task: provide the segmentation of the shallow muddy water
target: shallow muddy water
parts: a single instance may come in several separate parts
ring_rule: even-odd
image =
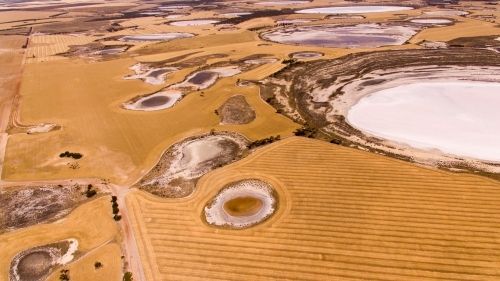
[[[347,119],[351,125],[360,130],[385,139],[407,144],[414,147],[427,150],[436,149],[446,153],[490,161],[500,162],[500,111],[498,107],[500,103],[500,83],[483,82],[451,81],[449,82],[423,82],[399,86],[379,91],[364,97],[350,109],[347,115]]]
[[[217,76],[217,73],[207,71],[203,71],[197,73],[186,82],[196,85],[201,85],[204,83],[213,79]]]
[[[171,100],[171,98],[166,96],[155,96],[144,100],[140,102],[141,107],[154,107],[166,104],[167,103]]]
[[[380,24],[364,24],[348,25],[327,24],[323,25],[297,26],[278,29],[262,33],[261,36],[264,39],[281,43],[308,46],[316,46],[346,48],[374,48],[387,45],[398,45],[402,44],[414,35],[420,28],[412,25]]]
[[[397,11],[412,10],[412,7],[396,6],[339,6],[337,7],[331,7],[317,8],[305,9],[297,11],[295,13],[314,14],[342,14],[363,13],[387,12],[393,11]]]
[[[171,107],[182,98],[181,92],[177,91],[170,91],[166,90],[166,91],[159,92],[149,96],[141,98],[135,101],[131,101],[127,103],[123,104],[123,108],[131,110],[148,111],[152,111],[165,109]]]

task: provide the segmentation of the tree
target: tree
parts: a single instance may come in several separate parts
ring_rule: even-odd
[[[94,265],[96,270],[97,269],[98,269],[102,267],[102,263],[97,261],[96,261]]]
[[[133,281],[132,274],[131,272],[126,272],[123,277],[123,281]]]
[[[59,280],[64,281],[69,281],[70,279],[69,274],[69,270],[65,269],[61,270],[60,273]]]

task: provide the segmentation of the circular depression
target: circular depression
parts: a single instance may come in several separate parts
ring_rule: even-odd
[[[252,226],[262,222],[271,216],[274,212],[276,208],[276,200],[275,192],[272,186],[265,181],[253,179],[249,179],[229,184],[222,189],[207,205],[204,209],[204,212],[207,223],[212,225],[239,229]]]
[[[53,266],[55,262],[54,258],[49,252],[42,250],[38,250],[30,253],[20,259],[18,265],[17,264],[18,276],[23,280],[37,280],[48,274]]]
[[[412,7],[396,6],[347,6],[343,7],[335,7],[313,8],[300,10],[295,13],[312,14],[343,14],[364,13],[387,12],[395,11],[412,10]]]
[[[347,120],[351,125],[360,130],[385,139],[407,144],[413,147],[427,150],[438,149],[443,152],[465,157],[469,157],[482,160],[500,162],[500,112],[498,108],[500,101],[500,83],[468,81],[449,81],[445,82],[423,82],[404,85],[379,91],[362,98],[347,112]]]

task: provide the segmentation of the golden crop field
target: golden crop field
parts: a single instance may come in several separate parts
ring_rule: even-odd
[[[82,45],[90,43],[96,39],[96,37],[84,36],[86,37],[80,37],[68,35],[43,35],[39,36],[32,36],[31,43],[27,53],[27,63],[40,62],[44,61],[64,59],[64,57],[54,56],[59,53],[63,53],[69,50],[69,45]]]
[[[498,242],[499,215],[498,211],[500,183],[478,177],[459,175],[428,169],[377,155],[305,138],[292,137],[262,149],[242,161],[209,173],[201,179],[194,194],[186,199],[169,200],[156,198],[140,192],[132,192],[126,199],[131,212],[147,280],[401,280],[499,280],[500,246]],[[273,184],[279,197],[278,209],[270,219],[258,226],[244,230],[228,230],[210,227],[201,218],[205,204],[226,184],[243,179],[260,179]]]
[[[106,260],[110,269],[107,274],[110,277],[116,276],[116,269],[120,268],[122,262],[118,259],[108,256],[107,251],[99,251],[95,253],[93,251],[102,245],[106,244],[114,239],[117,234],[117,226],[112,217],[111,210],[111,204],[108,197],[104,197],[82,205],[75,209],[66,219],[59,223],[53,224],[43,224],[0,235],[0,250],[2,253],[2,259],[0,259],[0,281],[8,281],[8,270],[12,257],[18,253],[26,249],[47,244],[66,239],[74,238],[78,240],[78,251],[86,253],[99,259]],[[93,265],[96,260],[89,260],[85,256],[80,260],[71,265],[77,272],[79,267]],[[109,253],[116,253],[115,246],[109,246]],[[77,280],[89,280],[81,278]],[[102,214],[110,214],[107,216]]]
[[[58,14],[59,12],[36,11],[35,11],[4,11],[0,13],[0,23],[3,23],[15,21],[22,23],[22,21],[33,20],[38,19],[42,19],[50,17],[50,16]]]

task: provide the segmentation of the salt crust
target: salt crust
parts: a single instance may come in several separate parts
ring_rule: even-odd
[[[243,136],[235,133],[222,133],[215,135],[208,135],[187,141],[181,141],[173,145],[172,161],[171,164],[162,175],[154,178],[142,184],[145,185],[157,183],[162,186],[166,185],[175,178],[182,178],[187,180],[197,178],[207,173],[213,168],[209,165],[203,165],[206,161],[216,157],[219,153],[223,152],[223,148],[219,147],[217,144],[224,141],[231,140],[238,144],[240,150],[244,150],[246,147],[246,141]]]
[[[255,180],[244,180],[228,186],[220,191],[214,198],[210,205],[207,205],[204,210],[207,223],[218,226],[225,226],[238,229],[252,226],[264,220],[274,213],[276,200],[273,195],[273,189],[271,185],[261,180]],[[225,211],[223,206],[225,202],[239,197],[253,197],[262,201],[263,205],[261,209],[257,214],[249,216],[240,216],[236,217],[230,215]]]

